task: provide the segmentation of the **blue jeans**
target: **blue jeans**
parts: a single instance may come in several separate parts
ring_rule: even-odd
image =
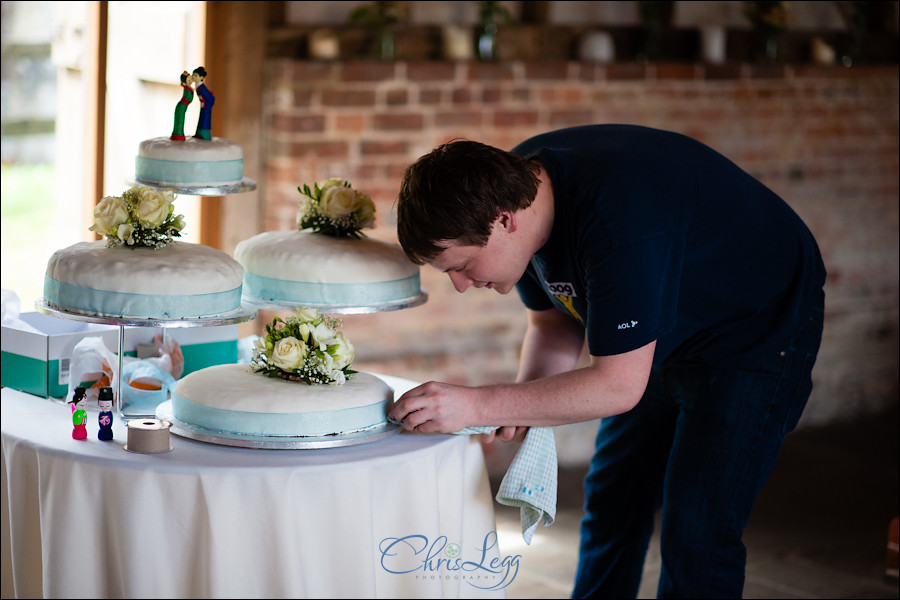
[[[655,513],[661,508],[660,546],[662,563],[657,597],[706,598],[738,598],[742,595],[746,554],[741,538],[755,499],[770,475],[786,434],[795,428],[812,390],[811,373],[821,341],[824,309],[820,303],[795,339],[769,365],[751,369],[691,364],[653,371],[645,395],[632,411],[602,420],[597,437],[595,454],[585,481],[586,513],[581,525],[581,549],[572,598],[635,598],[640,585],[645,556],[653,530]]]

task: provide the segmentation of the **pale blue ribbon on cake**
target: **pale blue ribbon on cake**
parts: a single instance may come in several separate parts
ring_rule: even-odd
[[[90,288],[59,282],[45,275],[44,280],[44,295],[46,300],[54,304],[78,310],[137,318],[147,315],[153,315],[160,318],[184,318],[215,314],[225,314],[235,311],[241,302],[241,286],[226,291],[185,295],[161,295],[106,291],[100,291]]]
[[[190,183],[208,181],[240,181],[243,176],[243,159],[235,159],[220,161],[183,161],[177,160],[155,159],[138,156],[135,160],[135,171],[138,181],[177,183]]]
[[[555,520],[557,500],[558,466],[554,435],[552,427],[531,427],[501,482],[496,498],[500,504],[520,507],[523,539],[529,546],[538,524],[543,521],[545,526],[551,525]],[[462,429],[455,434],[485,434],[494,431],[498,427],[488,426],[479,426]]]
[[[247,297],[270,301],[287,298],[303,299],[307,304],[340,305],[368,305],[406,298],[413,298],[420,292],[420,276],[418,272],[411,276],[402,279],[380,282],[362,283],[317,283],[283,280],[244,272],[243,293]]]

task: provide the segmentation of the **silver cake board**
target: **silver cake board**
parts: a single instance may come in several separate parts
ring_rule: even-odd
[[[305,302],[293,302],[280,300],[276,301],[257,298],[246,294],[242,298],[243,302],[261,310],[290,311],[297,307],[315,308],[324,313],[335,314],[370,314],[400,310],[416,307],[426,302],[428,298],[427,292],[422,290],[415,296],[404,299],[362,305],[320,304]]]
[[[163,183],[147,181],[135,178],[126,181],[127,185],[134,187],[144,186],[156,189],[165,190],[180,194],[199,196],[222,196],[253,191],[257,188],[257,184],[255,180],[248,178],[244,178],[239,182],[232,184],[218,186],[202,185],[185,185],[169,183]]]
[[[110,315],[81,311],[60,306],[42,297],[35,301],[35,308],[38,312],[55,317],[91,323],[122,326],[139,327],[181,328],[196,327],[214,327],[238,324],[255,319],[258,315],[258,310],[256,306],[249,303],[242,303],[241,307],[228,313],[206,317],[134,317]]]
[[[181,421],[173,415],[172,401],[168,400],[159,405],[156,412],[156,418],[173,423],[170,430],[173,434],[186,438],[208,443],[246,448],[288,450],[332,448],[350,446],[377,441],[400,432],[403,427],[389,422],[378,426],[361,431],[322,436],[276,436],[243,434],[210,429]]]

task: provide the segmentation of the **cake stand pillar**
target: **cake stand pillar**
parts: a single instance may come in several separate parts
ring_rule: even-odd
[[[125,412],[124,399],[122,393],[123,388],[122,384],[124,373],[124,325],[120,324],[118,327],[118,346],[117,350],[118,360],[116,383],[116,387],[115,404],[119,415],[123,420],[127,420],[125,416]]]

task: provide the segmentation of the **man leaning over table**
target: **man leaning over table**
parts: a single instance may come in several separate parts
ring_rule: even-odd
[[[585,485],[585,511],[573,597],[636,597],[656,511],[662,509],[660,597],[741,597],[746,556],[741,538],[755,499],[773,468],[785,435],[795,427],[812,390],[811,373],[822,336],[825,270],[814,236],[787,203],[721,154],[684,135],[632,125],[594,125],[548,132],[524,141],[509,152],[466,139],[443,144],[410,165],[404,173],[397,206],[399,240],[410,260],[445,271],[459,293],[475,286],[505,294],[515,288],[528,314],[517,381],[509,384],[468,387],[431,381],[400,396],[389,415],[411,431],[452,433],[471,426],[497,426],[496,439],[522,441],[527,428],[602,419]],[[590,365],[576,368],[586,338]]]

